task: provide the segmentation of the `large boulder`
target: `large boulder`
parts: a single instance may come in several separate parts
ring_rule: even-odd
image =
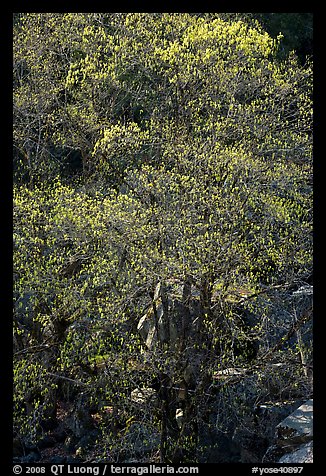
[[[310,441],[313,437],[313,400],[311,399],[306,402],[277,425],[276,429],[277,437],[277,441],[279,446],[289,447],[289,445],[293,446]]]
[[[255,409],[255,413],[257,417],[259,427],[261,431],[269,440],[271,445],[275,438],[275,430],[276,426],[303,403],[302,399],[301,401],[294,400],[296,401],[284,401],[264,402],[257,405]]]
[[[70,414],[65,421],[65,425],[67,430],[72,433],[73,437],[80,439],[86,435],[91,431],[94,430],[94,421],[91,415],[91,409],[89,401],[89,396],[82,392],[77,399],[72,410]]]
[[[147,425],[139,422],[134,422],[136,423],[132,423],[126,431],[122,443],[122,447],[127,458],[135,456],[142,457],[147,454],[150,453],[158,448],[160,443],[160,436],[154,429]]]
[[[240,459],[241,463],[257,463],[261,462],[263,456],[268,446],[268,439],[255,431],[255,427],[252,422],[248,422],[248,426],[247,427],[239,425],[235,430],[232,438],[232,442],[239,448],[240,455]]]
[[[304,463],[313,463],[313,442],[311,441],[309,442],[301,445],[293,452],[285,455],[281,457],[278,461],[280,463],[289,463],[293,464]]]
[[[297,463],[312,462],[313,458],[313,400],[311,399],[302,404],[294,411],[284,419],[276,426],[274,443],[267,451],[267,457],[269,462],[286,462]]]

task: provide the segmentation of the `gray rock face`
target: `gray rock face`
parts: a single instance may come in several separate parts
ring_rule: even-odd
[[[256,413],[259,419],[259,423],[263,430],[264,435],[272,442],[274,441],[275,437],[275,430],[276,426],[294,411],[303,401],[284,401],[279,402],[270,402],[259,404],[256,408]]]
[[[123,445],[127,454],[130,452],[130,454],[134,454],[143,455],[150,452],[154,450],[159,446],[160,442],[160,438],[158,434],[147,426],[141,423],[135,422],[128,429],[125,435]]]
[[[302,286],[297,290],[292,293],[292,296],[302,297],[305,296],[312,296],[313,294],[313,286],[309,285],[305,285],[303,286]]]
[[[311,441],[309,442],[299,446],[299,448],[295,451],[289,454],[287,454],[281,457],[278,462],[281,463],[290,463],[294,464],[301,463],[313,463],[313,442]]]
[[[270,456],[268,460],[281,463],[309,463],[313,462],[313,400],[311,399],[304,403],[279,423],[276,427],[274,445],[269,448],[267,453],[273,455],[271,460]]]
[[[38,462],[40,459],[40,453],[38,452],[32,452],[27,455],[21,458],[20,461],[21,463],[25,463],[32,464]]]
[[[232,439],[232,442],[239,448],[240,452],[240,457],[241,463],[260,463],[262,456],[266,450],[267,444],[268,444],[267,439],[259,435],[248,428],[242,427],[237,427],[234,432]]]
[[[308,400],[296,410],[287,417],[280,423],[276,427],[278,443],[279,445],[286,446],[291,442],[292,444],[301,443],[311,440],[313,437],[313,400]]]

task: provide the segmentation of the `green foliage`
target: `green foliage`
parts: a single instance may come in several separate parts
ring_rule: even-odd
[[[312,271],[311,155],[312,143],[311,63],[301,67],[293,54],[281,62],[277,55],[281,38],[272,39],[258,23],[222,17],[218,15],[125,13],[115,14],[58,13],[29,13],[16,18],[14,26],[14,140],[16,151],[14,199],[14,264],[15,432],[31,437],[28,429],[32,423],[36,440],[57,401],[65,398],[65,383],[74,392],[83,387],[96,412],[103,432],[101,451],[108,450],[113,460],[120,461],[136,452],[132,434],[143,421],[160,439],[160,461],[174,462],[197,457],[196,449],[200,412],[217,371],[237,365],[245,368],[256,357],[252,343],[268,348],[271,330],[280,301],[287,302],[278,289],[290,290],[295,283],[307,281]],[[199,370],[186,404],[184,429],[179,431],[171,415],[178,403],[174,393],[164,393],[166,375],[172,389],[184,378],[189,359],[182,348],[165,343],[146,350],[137,330],[138,320],[156,306],[153,295],[158,283],[163,283],[170,294],[187,283],[195,288],[200,334],[183,345],[193,349]],[[135,387],[150,387],[159,380],[159,406],[151,402],[142,407],[130,398]],[[68,171],[71,152],[80,156],[81,169]],[[255,325],[244,324],[245,312],[259,316]],[[285,333],[290,323],[284,322]]]

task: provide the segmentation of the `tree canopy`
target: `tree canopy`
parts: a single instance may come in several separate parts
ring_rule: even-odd
[[[229,417],[244,422],[258,401],[299,398],[310,393],[307,365],[311,358],[310,344],[290,340],[295,332],[305,332],[310,317],[293,300],[293,291],[312,282],[312,63],[308,58],[302,66],[294,52],[279,57],[281,35],[272,38],[261,23],[215,14],[161,13],[24,13],[14,23],[14,333],[15,433],[34,442],[58,415],[58,404],[76,398],[81,389],[92,416],[100,420],[95,450],[115,462],[133,458],[154,460],[158,448],[160,462],[204,461],[207,431],[217,431],[216,414],[224,408],[221,429]],[[218,380],[222,371],[236,367],[250,381],[252,394],[238,397],[233,385]],[[267,368],[271,363],[291,363],[286,389],[270,390]],[[158,394],[144,406],[137,404],[131,393],[138,388],[150,388]],[[144,449],[149,430],[157,444],[144,456],[132,440],[136,427]],[[181,407],[184,423],[179,427],[175,415]],[[184,384],[187,396],[179,396]]]

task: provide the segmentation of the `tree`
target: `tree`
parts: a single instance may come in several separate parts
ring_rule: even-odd
[[[266,13],[264,14],[258,14],[258,18],[267,31],[272,37],[276,37],[281,32],[283,36],[280,52],[284,57],[291,51],[295,51],[299,58],[302,64],[304,64],[307,56],[311,56],[313,53],[313,13]]]
[[[260,28],[238,21],[226,21],[212,15],[142,14],[27,14],[17,28],[15,71],[18,76],[20,62],[27,61],[15,90],[17,149],[29,159],[29,178],[33,178],[33,188],[17,185],[15,200],[15,257],[16,407],[17,427],[27,436],[29,424],[46,416],[46,408],[62,397],[64,381],[87,388],[89,404],[95,401],[108,437],[103,439],[113,460],[145,457],[135,450],[134,431],[141,438],[157,440],[162,462],[200,461],[205,455],[205,439],[214,426],[217,402],[243,422],[251,414],[258,395],[276,398],[267,388],[266,365],[292,361],[292,375],[288,377],[288,394],[307,392],[309,377],[303,373],[301,350],[292,348],[291,337],[308,323],[310,314],[299,315],[299,307],[293,307],[292,291],[311,280],[311,140],[311,65],[301,67],[293,55],[281,63],[276,56],[278,43]],[[81,152],[83,182],[49,181],[58,173],[48,152],[55,147],[72,149]],[[235,399],[232,383],[250,378],[253,396]],[[138,389],[145,393],[152,389],[157,397],[145,406],[136,401],[133,391]],[[39,375],[39,387],[27,375]],[[44,62],[40,47],[51,53]],[[281,327],[275,319],[283,308]],[[24,119],[36,117],[26,128]],[[59,57],[60,69],[52,70]],[[105,417],[103,408],[111,408]]]

